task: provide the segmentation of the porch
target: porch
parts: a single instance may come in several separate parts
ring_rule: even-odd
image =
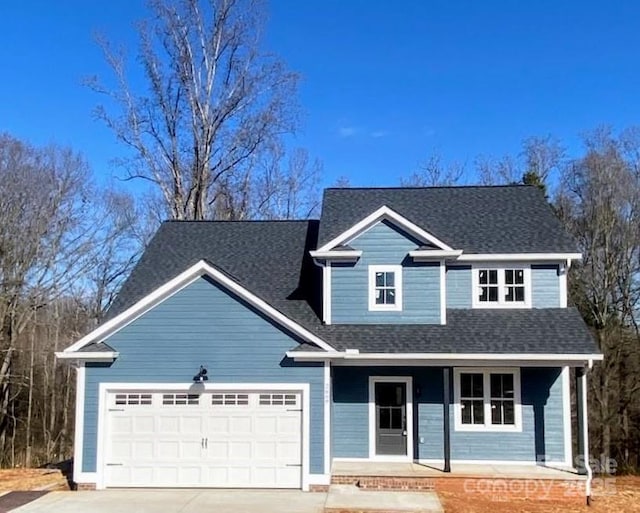
[[[356,462],[334,461],[332,465],[331,485],[352,485],[364,490],[387,490],[453,492],[489,497],[493,500],[508,501],[526,500],[541,501],[566,501],[583,503],[585,499],[586,476],[580,475],[572,471],[531,464],[478,464],[452,463],[450,472],[445,472],[443,466],[438,464],[424,464],[413,462]]]

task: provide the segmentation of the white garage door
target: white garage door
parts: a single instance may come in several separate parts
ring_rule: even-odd
[[[301,488],[302,436],[302,400],[299,392],[274,391],[237,391],[229,390],[192,394],[170,391],[145,392],[131,391],[109,393],[108,402],[105,465],[105,487],[232,487]]]

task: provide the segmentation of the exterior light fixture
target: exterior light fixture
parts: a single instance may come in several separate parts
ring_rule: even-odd
[[[199,370],[197,374],[193,377],[193,381],[197,383],[199,382],[208,381],[207,370],[204,366],[201,365]]]

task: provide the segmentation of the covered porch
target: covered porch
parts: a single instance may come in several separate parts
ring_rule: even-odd
[[[587,477],[573,471],[538,465],[520,464],[478,464],[458,463],[452,464],[449,472],[445,472],[443,465],[411,462],[377,462],[373,461],[353,462],[337,461],[332,464],[331,485],[351,485],[366,490],[392,490],[450,492],[462,493],[490,497],[495,500],[510,501],[520,500],[584,502],[586,491]]]

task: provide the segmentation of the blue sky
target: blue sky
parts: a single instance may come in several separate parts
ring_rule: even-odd
[[[355,185],[396,185],[400,176],[409,175],[430,153],[437,152],[445,159],[471,163],[478,154],[498,156],[517,153],[524,136],[553,134],[561,139],[572,153],[579,151],[579,134],[604,123],[619,128],[640,123],[640,60],[637,30],[640,17],[640,2],[622,1],[413,0],[397,1],[351,0],[271,0],[265,47],[278,54],[303,77],[299,99],[304,110],[303,125],[293,144],[305,147],[324,162],[326,185],[344,174]],[[136,0],[113,0],[105,3],[80,0],[5,0],[0,3],[0,130],[39,144],[54,142],[69,145],[85,153],[98,176],[106,177],[119,174],[109,161],[124,152],[105,127],[91,118],[91,111],[99,98],[81,84],[83,76],[108,72],[92,39],[96,30],[123,44],[135,44],[134,22],[144,15],[144,2]]]

